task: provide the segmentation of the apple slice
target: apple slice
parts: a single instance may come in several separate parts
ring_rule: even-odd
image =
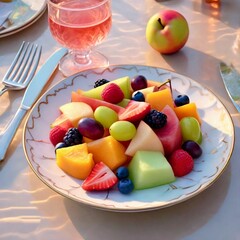
[[[62,113],[63,114],[69,119],[74,127],[77,127],[78,125],[79,120],[85,117],[89,117],[89,118],[93,117],[93,111],[91,107],[87,104],[82,102],[70,102],[63,105],[59,108]]]
[[[143,121],[141,121],[137,129],[137,131],[133,139],[132,139],[125,152],[126,155],[130,156],[134,156],[135,153],[140,150],[151,151],[159,151],[163,153],[164,155],[164,151],[163,146],[160,139],[158,137],[148,124],[147,124]]]

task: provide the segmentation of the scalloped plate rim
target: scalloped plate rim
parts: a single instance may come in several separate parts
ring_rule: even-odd
[[[44,93],[35,104],[28,116],[24,126],[23,139],[23,146],[25,155],[29,165],[33,171],[41,181],[45,184],[50,188],[59,194],[65,197],[86,205],[92,207],[99,209],[108,211],[121,212],[134,212],[149,211],[163,208],[171,206],[182,202],[188,200],[193,197],[205,190],[210,186],[221,176],[223,172],[226,168],[230,160],[233,151],[235,140],[235,135],[233,122],[231,117],[228,111],[221,101],[217,97],[215,94],[204,86],[188,77],[169,70],[157,67],[142,65],[122,64],[120,65],[111,65],[107,68],[96,68],[83,71],[73,75],[57,83]],[[142,69],[146,70],[151,69],[157,71],[162,71],[167,74],[170,74],[174,76],[181,77],[195,84],[203,90],[207,91],[208,93],[212,95],[223,108],[228,117],[231,124],[232,134],[231,140],[231,144],[228,149],[228,155],[220,172],[209,182],[205,182],[199,186],[199,188],[195,191],[181,196],[176,198],[176,199],[166,203],[162,203],[159,201],[152,203],[147,203],[137,207],[128,207],[128,205],[118,206],[111,204],[102,205],[101,203],[97,203],[93,198],[92,202],[85,199],[80,199],[70,196],[64,192],[57,188],[52,186],[45,178],[41,177],[33,165],[34,165],[28,155],[26,144],[26,133],[27,125],[31,116],[33,112],[39,105],[44,98],[55,89],[62,85],[66,82],[71,80],[73,82],[75,77],[82,77],[87,75],[91,73],[96,74],[96,72],[103,74],[107,72],[111,75],[118,68],[123,68],[132,71],[132,67],[140,71],[139,69]]]

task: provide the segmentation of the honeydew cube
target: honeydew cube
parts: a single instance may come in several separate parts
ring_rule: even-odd
[[[124,94],[124,98],[129,99],[131,98],[131,81],[129,77],[128,76],[124,76],[126,77],[123,77],[116,79],[98,87],[94,88],[84,92],[81,93],[85,96],[102,100],[102,96],[101,95],[103,90],[106,86],[107,84],[114,83],[118,85],[120,87]]]
[[[134,156],[130,162],[128,167],[129,171],[129,177],[133,182],[135,190],[140,190],[154,187],[170,183],[176,180],[172,169],[170,165],[167,160],[161,152],[153,151],[138,151]]]

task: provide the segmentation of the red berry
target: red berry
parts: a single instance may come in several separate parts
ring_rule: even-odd
[[[181,177],[191,172],[194,166],[194,162],[193,159],[189,153],[184,150],[180,149],[178,149],[173,152],[168,160],[173,170],[175,176],[177,177]]]
[[[65,135],[67,131],[66,129],[60,126],[54,126],[56,127],[52,128],[49,134],[49,138],[52,144],[55,146],[60,142],[62,142]]]
[[[128,104],[125,109],[124,109],[119,112],[119,120],[123,120],[127,121],[134,122],[141,120],[150,112],[151,108],[150,104],[145,102],[140,102],[132,100],[128,103]]]
[[[98,162],[100,163],[96,163],[92,171],[89,175],[84,181],[82,185],[82,188],[87,191],[106,190],[111,188],[118,182],[118,178],[117,177],[109,167],[102,162]]]
[[[106,86],[103,90],[101,95],[103,100],[110,103],[116,104],[122,101],[124,97],[124,94],[120,87],[116,84],[114,83],[110,83],[106,85]]]

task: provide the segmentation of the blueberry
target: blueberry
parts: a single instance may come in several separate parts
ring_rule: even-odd
[[[134,188],[133,182],[128,178],[124,178],[124,179],[119,180],[118,185],[118,190],[123,194],[128,194],[132,192]]]
[[[132,98],[132,100],[139,101],[140,102],[144,102],[145,101],[145,97],[143,93],[139,91],[137,92],[136,92]]]
[[[123,179],[128,177],[129,176],[129,172],[127,167],[122,166],[118,168],[116,172],[116,177],[117,175],[118,179]]]
[[[174,102],[176,106],[182,106],[188,104],[190,101],[188,96],[186,95],[179,95],[175,98]]]
[[[62,148],[67,147],[67,145],[63,142],[59,142],[55,147],[55,152],[56,154],[56,150]]]

